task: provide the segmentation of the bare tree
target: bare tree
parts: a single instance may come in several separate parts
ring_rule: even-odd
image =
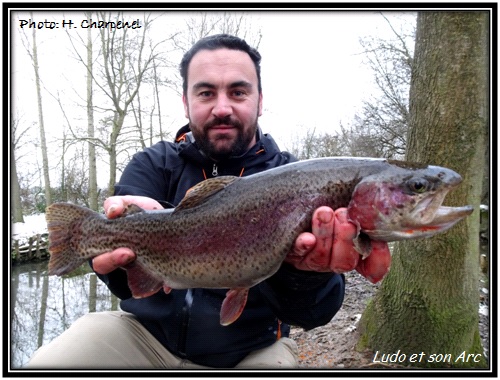
[[[355,123],[349,127],[340,126],[341,132],[337,135],[344,150],[346,155],[356,157],[385,157],[390,158],[395,157],[391,154],[388,154],[384,146],[381,141],[379,130],[364,121],[360,117],[356,116],[354,117]]]
[[[29,127],[25,128],[20,127],[22,118],[16,117],[11,119],[11,138],[10,143],[11,179],[11,194],[13,217],[12,222],[24,222],[20,182],[19,183],[16,154],[23,144],[23,139],[29,131]]]
[[[360,40],[367,66],[371,68],[374,74],[375,83],[379,91],[369,99],[363,101],[363,107],[360,115],[355,116],[353,123],[350,127],[343,127],[344,143],[350,145],[352,155],[366,155],[391,158],[403,158],[406,148],[406,136],[409,120],[409,93],[411,73],[413,62],[413,48],[415,29],[413,25],[403,24],[402,30],[397,30],[388,18],[382,14],[392,32],[392,38],[366,37]]]
[[[45,198],[45,205],[47,206],[52,203],[51,189],[49,172],[49,168],[47,152],[47,147],[45,135],[41,87],[41,83],[39,71],[38,58],[38,54],[36,38],[36,28],[33,28],[32,33],[32,45],[30,49],[29,44],[26,37],[23,41],[25,48],[32,61],[35,75],[35,81],[37,98],[40,139],[40,145],[42,156],[42,166],[44,182]],[[31,16],[33,19],[33,15],[31,12]]]
[[[327,157],[347,155],[346,147],[343,144],[340,136],[338,133],[332,134],[326,133],[318,134],[315,128],[311,129],[307,127],[305,136],[296,138],[292,143],[292,145],[289,151],[300,160],[322,157]]]
[[[158,44],[147,51],[146,36],[150,26],[150,16],[145,16],[142,34],[136,33],[130,37],[128,29],[100,29],[101,49],[102,56],[101,71],[105,83],[97,81],[97,85],[111,102],[111,108],[112,116],[106,118],[107,124],[110,128],[109,137],[107,143],[101,142],[103,148],[107,151],[109,156],[110,174],[108,186],[108,191],[111,195],[116,181],[117,157],[123,144],[125,149],[129,149],[131,145],[135,146],[137,142],[125,135],[123,131],[125,118],[132,102],[137,95],[145,76],[150,69],[156,53],[155,50]],[[119,13],[114,16],[101,12],[98,17],[104,21],[109,21],[113,18],[119,21],[123,14]]]
[[[308,130],[306,135],[300,143],[295,142],[292,151],[301,159],[316,157],[337,155],[397,158],[403,158],[406,147],[406,136],[409,119],[409,92],[411,72],[413,60],[413,50],[411,46],[414,41],[414,26],[403,24],[402,30],[397,30],[388,18],[382,15],[393,33],[391,38],[372,37],[366,37],[360,40],[367,66],[372,69],[375,82],[379,91],[363,102],[362,110],[360,114],[354,116],[353,122],[346,125],[340,124],[340,132],[318,134],[314,131]]]
[[[249,14],[245,12],[202,12],[190,18],[186,19],[186,28],[187,32],[180,34],[176,41],[177,45],[182,51],[186,51],[195,43],[200,39],[213,34],[222,34],[222,33],[234,35],[246,40],[252,46],[258,49],[262,38],[260,27],[256,27],[249,18]]]
[[[15,155],[15,150],[13,141],[11,140],[10,152],[11,168],[11,193],[13,217],[12,222],[24,222],[22,206],[20,186],[17,171]]]
[[[86,66],[87,72],[87,100],[86,104],[87,110],[87,135],[89,140],[88,143],[89,171],[89,207],[97,212],[98,208],[98,200],[97,177],[96,154],[96,147],[94,141],[95,136],[94,117],[93,94],[93,47],[92,30],[90,27],[87,32],[87,42],[86,46],[87,56],[87,62]],[[91,18],[92,12],[88,12],[86,17]]]
[[[93,66],[94,62],[93,53],[94,45],[92,33],[92,28],[87,28],[86,40],[83,35],[70,29],[64,29],[72,48],[72,52],[78,61],[85,67],[86,77],[86,96],[78,97],[77,101],[81,102],[80,107],[85,108],[87,117],[87,126],[86,131],[79,128],[78,121],[72,115],[68,115],[68,109],[61,99],[59,91],[54,94],[49,89],[45,89],[57,102],[66,122],[68,130],[64,129],[62,139],[60,139],[62,146],[62,154],[60,158],[61,171],[60,200],[67,201],[66,166],[66,154],[70,153],[70,148],[78,148],[79,143],[86,142],[88,155],[87,159],[80,160],[81,174],[87,176],[83,168],[88,161],[88,176],[89,186],[88,197],[84,203],[90,208],[97,211],[98,207],[97,166],[96,164],[97,158],[96,146],[98,141],[95,136],[93,95],[93,84],[94,80],[93,75]],[[89,20],[92,16],[92,12],[86,12],[85,15]],[[80,90],[74,89],[73,94],[79,94]]]
[[[156,59],[153,59],[153,73],[154,99],[154,106],[153,110],[157,108],[158,121],[159,133],[159,138],[164,139],[165,137],[162,122],[161,103],[159,93],[159,83],[160,85],[159,75],[157,70],[158,68],[158,64]],[[153,112],[151,112],[150,135],[149,145],[153,144],[152,138],[153,136]]]
[[[88,155],[83,144],[77,144],[73,150],[74,155],[70,158],[65,166],[65,190],[67,201],[74,203],[82,204],[90,208],[90,187],[89,174],[90,172],[86,164]]]

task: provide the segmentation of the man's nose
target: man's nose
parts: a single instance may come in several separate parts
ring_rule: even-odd
[[[225,95],[219,95],[217,98],[216,102],[212,110],[212,114],[217,117],[220,118],[227,116],[232,114],[232,106],[229,98]]]

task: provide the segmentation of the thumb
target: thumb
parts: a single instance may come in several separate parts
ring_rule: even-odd
[[[118,197],[114,196],[115,197],[110,197],[105,200],[104,203],[104,209],[105,213],[108,218],[113,219],[118,217],[123,214],[125,207],[124,201],[123,201],[122,197]]]
[[[304,256],[313,250],[316,244],[316,238],[313,234],[308,232],[304,232],[299,235],[295,241],[292,249],[291,256],[296,256],[300,257]]]
[[[113,271],[118,268],[123,267],[135,260],[136,256],[134,252],[128,248],[118,248],[113,251],[105,253],[94,258],[92,262],[92,266],[95,272],[102,274],[107,274]]]

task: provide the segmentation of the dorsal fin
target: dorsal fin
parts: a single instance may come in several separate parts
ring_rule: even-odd
[[[207,199],[214,194],[220,191],[230,184],[239,179],[239,177],[231,176],[222,176],[214,178],[203,181],[189,189],[184,197],[176,208],[174,212],[179,210],[188,209],[197,206],[201,204]]]

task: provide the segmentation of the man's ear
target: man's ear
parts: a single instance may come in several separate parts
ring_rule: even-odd
[[[182,96],[183,106],[184,104],[185,117],[189,119],[188,102],[185,94],[183,94]]]
[[[259,95],[259,99],[258,112],[258,116],[261,116],[263,111],[263,96],[262,91]]]

